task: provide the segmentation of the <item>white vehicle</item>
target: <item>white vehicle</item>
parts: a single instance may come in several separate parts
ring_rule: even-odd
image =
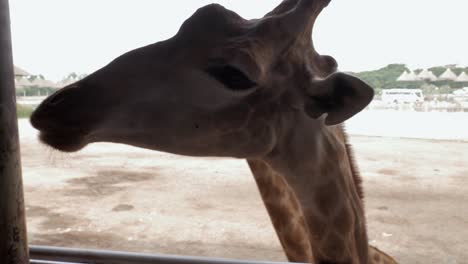
[[[403,103],[421,103],[425,100],[424,99],[421,89],[383,89],[382,92],[382,101],[386,103],[396,103],[394,104]]]
[[[454,96],[455,95],[468,96],[468,87],[464,87],[464,88],[453,91]]]
[[[468,107],[468,87],[464,87],[464,88],[453,91],[454,100],[464,105],[467,105]]]

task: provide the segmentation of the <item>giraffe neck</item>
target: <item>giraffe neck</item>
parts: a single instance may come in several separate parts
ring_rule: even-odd
[[[253,174],[261,196],[280,242],[289,261],[293,262],[312,263],[313,259],[312,249],[308,235],[309,232],[298,200],[282,176],[275,172],[268,164],[261,160],[257,160],[249,159],[248,164]]]
[[[293,190],[288,184],[283,176],[278,173],[262,160],[247,160],[256,181],[261,195],[280,241],[289,261],[313,263],[314,261],[311,239],[312,234],[309,229],[299,201]],[[336,136],[345,143],[347,160],[349,163],[349,169],[352,174],[352,186],[358,194],[360,203],[362,207],[363,192],[361,185],[361,181],[358,170],[354,163],[351,146],[348,144],[346,134],[340,126],[336,131]],[[391,257],[379,250],[369,245],[368,252],[368,263],[377,264],[383,263],[394,264],[398,264]],[[365,242],[367,246],[367,237],[364,237]]]
[[[299,231],[301,221],[293,219],[302,219],[307,230],[302,230],[310,244],[309,255],[311,251],[314,260],[318,262],[367,263],[367,238],[363,207],[353,176],[349,158],[346,149],[346,142],[340,127],[323,127],[321,133],[306,138],[301,134],[288,135],[286,140],[276,148],[274,152],[263,160],[278,175],[274,178],[282,178],[284,181],[276,180],[273,184],[281,192],[282,200],[276,201],[289,211],[278,211],[273,208],[268,209],[274,224],[279,221],[275,226],[283,244],[289,239],[285,237],[281,238],[281,233],[288,233],[281,230],[288,226],[296,226]],[[285,246],[288,257],[295,250],[305,251],[307,247],[303,242],[298,245]],[[275,195],[265,195],[264,200],[267,207],[271,204],[271,200],[276,199]],[[293,210],[295,201],[298,202],[300,210]],[[311,127],[305,131],[315,131],[316,127]],[[296,240],[303,241],[303,235]],[[298,235],[302,232],[294,232]]]

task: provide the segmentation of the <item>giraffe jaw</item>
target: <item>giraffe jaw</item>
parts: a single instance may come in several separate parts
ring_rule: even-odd
[[[63,152],[75,152],[80,150],[84,148],[90,141],[87,141],[85,136],[81,135],[75,135],[71,133],[58,133],[43,131],[41,131],[39,135],[40,141],[46,145]]]

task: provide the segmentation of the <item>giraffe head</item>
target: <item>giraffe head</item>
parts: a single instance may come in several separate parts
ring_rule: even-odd
[[[315,50],[311,39],[312,29],[317,16],[330,0],[286,0],[261,19],[247,20],[219,5],[213,4],[201,8],[185,21],[176,35],[170,39],[131,51],[119,57],[106,66],[83,79],[58,91],[47,99],[36,109],[31,118],[32,125],[40,131],[40,137],[43,142],[61,151],[76,151],[93,142],[115,142],[179,154],[202,156],[227,156],[244,158],[264,155],[273,149],[281,133],[294,128],[297,121],[333,125],[343,122],[364,108],[373,98],[373,89],[357,78],[343,73],[336,72],[337,64],[332,57],[319,55]]]

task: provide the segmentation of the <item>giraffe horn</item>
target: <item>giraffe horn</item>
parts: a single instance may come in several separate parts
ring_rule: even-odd
[[[292,40],[299,40],[304,43],[311,42],[312,29],[317,18],[323,9],[328,5],[331,0],[284,0],[279,6],[269,13],[262,19],[259,20],[255,29],[258,37],[274,41],[282,49],[281,44],[290,45]]]
[[[285,13],[289,11],[296,6],[299,0],[283,0],[277,7],[270,12],[265,15],[265,17],[268,17],[278,15]]]
[[[275,12],[289,10],[284,13],[280,13],[275,17],[274,22],[276,29],[280,31],[279,34],[285,34],[290,35],[296,38],[302,36],[304,32],[309,38],[312,31],[313,27],[316,20],[319,15],[324,8],[328,5],[331,0],[302,0],[298,1],[290,0],[286,0],[276,9],[272,11]],[[293,7],[291,6],[295,3],[297,4]]]
[[[333,57],[329,56],[322,56],[315,50],[312,39],[312,33],[315,22],[322,10],[329,4],[331,0],[284,0],[281,4],[259,21],[256,28],[257,36],[267,40],[275,45],[275,51],[283,52],[295,42],[301,42],[304,47],[308,47],[306,52],[310,58],[311,62],[311,67],[316,74],[321,77],[325,77],[331,73],[335,72],[337,68],[337,64]]]

